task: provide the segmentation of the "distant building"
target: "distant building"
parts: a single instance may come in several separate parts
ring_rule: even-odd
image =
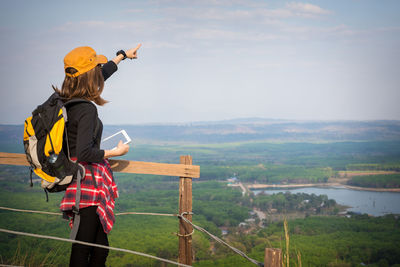
[[[255,219],[253,218],[248,218],[250,219],[246,219],[245,222],[250,223],[255,223]]]
[[[236,177],[232,177],[227,179],[228,183],[238,183],[239,181],[240,180]]]
[[[346,216],[347,215],[347,211],[340,211],[342,212],[338,212],[337,215],[340,216]]]
[[[244,222],[240,222],[242,223],[239,223],[239,227],[247,227],[248,225],[248,224]]]
[[[220,227],[221,232],[222,236],[224,236],[228,234],[229,232],[227,227]]]

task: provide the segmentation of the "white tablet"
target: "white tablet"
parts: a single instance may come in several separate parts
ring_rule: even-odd
[[[120,141],[121,141],[125,144],[127,144],[131,143],[131,140],[125,130],[122,130],[118,132],[106,138],[105,138],[101,141],[100,148],[104,150],[111,150],[116,149],[119,142]]]

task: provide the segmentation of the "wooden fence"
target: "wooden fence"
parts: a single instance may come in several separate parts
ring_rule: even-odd
[[[122,160],[114,159],[110,160],[111,169],[115,172],[142,174],[148,174],[170,176],[180,176],[179,189],[179,214],[185,214],[184,216],[190,221],[192,221],[192,178],[200,178],[200,166],[192,165],[192,156],[180,156],[180,164],[172,164]],[[189,224],[180,219],[179,230],[179,257],[178,262],[183,264],[192,265],[193,260],[192,243],[192,239],[193,227]],[[25,154],[11,153],[0,152],[0,164],[9,165],[30,166],[26,158]],[[265,252],[264,267],[278,267],[282,266],[281,253],[281,249],[276,249],[266,248]]]

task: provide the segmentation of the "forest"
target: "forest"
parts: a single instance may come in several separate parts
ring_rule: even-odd
[[[346,183],[353,186],[365,187],[370,188],[400,188],[400,174],[388,174],[384,175],[376,175],[358,176],[354,176]]]
[[[243,251],[256,260],[263,261],[265,247],[277,247],[285,250],[285,235],[282,221],[265,220],[261,228],[256,226],[238,227],[239,223],[251,217],[250,211],[254,208],[264,210],[276,208],[283,218],[290,212],[306,212],[305,219],[288,220],[291,244],[289,249],[293,266],[297,263],[297,256],[300,252],[303,266],[356,266],[363,263],[373,266],[391,266],[400,262],[400,252],[397,245],[400,241],[400,217],[396,215],[375,218],[364,215],[355,215],[350,218],[334,216],[341,207],[325,196],[283,193],[272,195],[263,194],[243,196],[239,190],[227,186],[223,181],[199,181],[193,182],[193,219],[194,223],[223,238],[230,244]],[[127,215],[117,217],[115,226],[110,235],[110,244],[115,247],[120,247],[147,253],[176,261],[178,250],[177,236],[173,233],[178,232],[178,219],[170,217]],[[116,212],[136,211],[141,212],[176,213],[178,205],[178,182],[176,177],[162,177],[147,175],[117,174],[116,179],[120,189],[120,197],[116,203]],[[0,247],[1,263],[37,266],[65,266],[68,261],[70,245],[55,241],[40,240],[0,233]],[[33,188],[29,187],[28,169],[24,167],[0,166],[0,202],[2,206],[27,209],[57,212],[62,193],[50,194],[48,203],[43,193],[36,181]],[[2,210],[0,227],[20,231],[67,237],[69,232],[67,224],[60,216],[20,213]],[[195,253],[194,266],[255,266],[196,230],[192,240]],[[161,266],[160,262],[133,255],[112,251],[107,262],[110,266]],[[222,237],[221,226],[228,230],[228,234]]]
[[[334,199],[330,199],[325,195],[320,195],[300,193],[294,194],[287,192],[285,193],[269,194],[261,193],[257,195],[254,199],[253,206],[263,211],[268,211],[272,209],[276,209],[278,213],[299,212],[306,212],[307,215],[314,214],[327,214],[334,215],[339,212],[339,207]]]
[[[359,215],[340,216],[344,208],[325,195],[279,193],[274,195],[264,194],[243,194],[239,189],[227,186],[227,179],[233,177],[247,183],[270,183],[274,184],[305,183],[321,184],[345,171],[398,171],[400,164],[400,140],[374,140],[340,141],[319,140],[314,142],[249,140],[229,142],[172,142],[164,140],[153,142],[135,141],[129,153],[123,158],[133,160],[172,163],[178,163],[180,155],[190,154],[193,158],[193,164],[201,166],[201,177],[193,181],[193,222],[218,236],[258,261],[263,261],[265,247],[286,249],[284,221],[287,217],[290,244],[289,251],[291,266],[299,266],[299,259],[303,266],[400,266],[400,226],[399,215],[389,215],[378,217]],[[178,254],[178,218],[137,215],[124,215],[116,218],[115,226],[109,237],[111,246],[125,248],[176,261]],[[115,175],[121,196],[116,202],[116,212],[136,211],[175,214],[178,208],[178,178],[148,175],[133,175],[117,173]],[[71,245],[56,241],[42,240],[0,233],[0,264],[32,266],[66,266]],[[24,209],[58,212],[62,193],[49,194],[49,203],[35,176],[33,188],[29,187],[29,168],[3,165],[0,168],[0,206]],[[68,237],[69,229],[66,221],[61,216],[22,213],[0,210],[0,228],[63,237]],[[196,230],[192,238],[195,258],[194,266],[255,266]],[[398,187],[400,177],[395,173],[382,175],[354,176],[347,180],[349,184],[365,187]],[[107,261],[107,266],[163,266],[160,262],[143,257],[111,251]],[[0,151],[21,153],[21,145],[15,141],[6,142],[2,139],[0,143]],[[262,221],[258,219],[244,227],[239,225],[254,218],[254,210],[264,212],[268,217]],[[0,131],[1,136],[12,141],[16,131],[13,127],[10,131]],[[300,215],[293,219],[292,214]],[[223,235],[222,228],[228,233]]]

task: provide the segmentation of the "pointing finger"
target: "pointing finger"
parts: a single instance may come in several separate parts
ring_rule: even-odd
[[[136,48],[133,50],[136,51],[141,47],[141,44],[138,44]]]

